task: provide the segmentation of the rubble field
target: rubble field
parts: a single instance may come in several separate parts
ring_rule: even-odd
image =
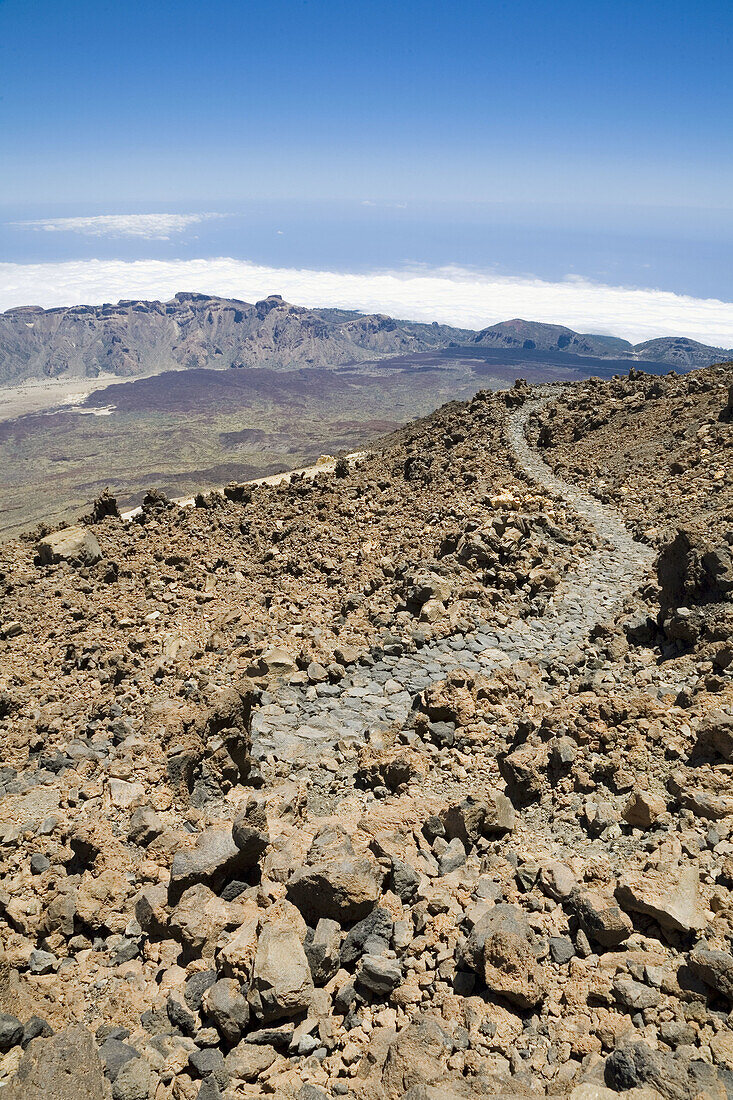
[[[733,1095],[733,399],[733,363],[678,376],[645,374],[494,392],[451,404],[381,440],[365,457],[275,486],[232,484],[183,508],[151,488],[140,514],[125,522],[108,492],[76,526],[37,530],[0,548],[0,1097],[7,1100],[223,1100],[265,1096],[294,1100],[469,1100],[480,1097],[568,1097],[574,1100],[730,1100]]]

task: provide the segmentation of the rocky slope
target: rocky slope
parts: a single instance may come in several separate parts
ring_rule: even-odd
[[[726,352],[683,338],[662,338],[634,346],[624,340],[609,336],[578,334],[565,327],[515,319],[476,332],[438,324],[423,324],[335,309],[309,309],[291,305],[275,294],[255,304],[180,291],[171,301],[126,301],[98,306],[83,305],[45,310],[32,306],[15,308],[0,314],[0,386],[12,386],[30,379],[91,378],[106,374],[126,378],[180,369],[262,367],[291,370],[303,366],[323,367],[421,352],[457,345],[561,351],[582,356],[652,360],[684,369],[706,366],[727,356]]]
[[[299,366],[325,366],[435,348],[465,337],[466,331],[445,326],[396,321],[383,315],[367,316],[335,310],[312,310],[287,304],[277,294],[253,304],[192,293],[179,293],[169,302],[126,301],[100,306],[81,306],[44,310],[39,307],[22,307],[0,314],[0,384],[14,384],[25,379],[63,376],[94,377],[105,372],[125,378],[183,368],[261,366],[292,369]]]
[[[436,1100],[490,1096],[569,1096],[576,1100],[682,1100],[733,1096],[733,802],[732,559],[728,521],[733,513],[729,365],[679,378],[646,375],[539,390],[523,385],[451,405],[387,438],[361,461],[275,487],[231,486],[181,509],[152,491],[134,522],[120,521],[112,498],[101,497],[87,522],[0,547],[0,718],[3,740],[0,907],[0,1082],[9,1098],[176,1100],[252,1097]]]

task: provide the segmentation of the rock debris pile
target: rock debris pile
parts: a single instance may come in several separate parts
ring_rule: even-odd
[[[733,1096],[733,652],[730,637],[732,583],[730,365],[679,378],[643,375],[536,390],[523,384],[446,407],[386,439],[360,462],[276,487],[232,485],[183,509],[152,490],[135,520],[123,523],[109,494],[75,527],[42,531],[0,548],[0,719],[4,748],[0,779],[0,1094],[10,1100],[222,1100],[268,1095],[296,1100],[567,1096],[577,1100],[687,1100]]]

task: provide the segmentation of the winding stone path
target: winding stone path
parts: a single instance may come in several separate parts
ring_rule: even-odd
[[[541,617],[511,620],[505,625],[478,621],[473,632],[453,635],[409,653],[375,651],[373,665],[354,665],[337,685],[282,685],[276,692],[267,692],[252,722],[253,754],[257,760],[272,755],[281,760],[314,764],[330,757],[339,742],[363,742],[365,731],[384,728],[407,717],[413,696],[457,667],[487,674],[523,659],[555,662],[565,650],[587,639],[593,626],[614,617],[624,600],[638,585],[653,560],[652,549],[634,540],[616,511],[556,476],[527,441],[523,430],[531,413],[545,402],[540,398],[511,413],[508,423],[508,439],[525,474],[543,488],[559,496],[593,527],[603,543],[565,574]]]

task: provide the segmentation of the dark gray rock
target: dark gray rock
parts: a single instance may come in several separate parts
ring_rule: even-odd
[[[230,1044],[238,1043],[248,1024],[250,1015],[248,1003],[238,982],[233,979],[221,979],[207,989],[203,997],[203,1012],[207,1020],[211,1021],[225,1041]]]
[[[197,1100],[223,1100],[224,1094],[214,1076],[208,1076],[203,1080],[197,1096]]]
[[[15,1016],[5,1013],[0,1013],[0,1052],[4,1053],[16,1045],[20,1044],[24,1030],[22,1023]]]
[[[193,1035],[198,1029],[200,1023],[197,1013],[191,1010],[183,998],[176,992],[171,992],[166,1001],[166,1012],[171,1024],[187,1035]]]
[[[676,1054],[671,1054],[652,1049],[641,1040],[613,1051],[606,1061],[604,1069],[605,1083],[611,1088],[618,1092],[646,1087],[655,1090],[667,1100],[696,1100],[700,1097],[723,1098],[730,1096],[733,1085],[733,1075],[728,1070],[710,1065],[701,1060],[690,1061]]]
[[[571,939],[565,936],[551,937],[549,940],[549,945],[551,956],[554,962],[563,965],[568,963],[571,958],[575,956],[575,947]]]
[[[192,973],[187,979],[184,988],[184,999],[187,1006],[194,1012],[200,1012],[204,993],[217,982],[217,973],[214,969]]]
[[[264,800],[253,796],[249,798],[243,811],[238,814],[234,821],[232,828],[232,837],[235,844],[241,853],[242,865],[251,867],[255,866],[268,847],[270,840],[265,804]]]
[[[25,1049],[32,1040],[36,1038],[48,1038],[54,1034],[53,1030],[47,1021],[37,1016],[31,1016],[23,1028],[23,1033],[21,1041],[21,1046]]]
[[[340,948],[343,935],[339,923],[322,917],[314,930],[309,929],[304,944],[304,948],[309,964],[314,983],[318,986],[325,985],[338,971],[340,963]]]
[[[145,848],[163,832],[163,824],[158,815],[151,806],[137,808],[132,815],[128,832],[129,839],[134,843]]]
[[[381,997],[387,997],[402,980],[402,969],[397,959],[390,958],[383,955],[364,954],[360,960],[356,977],[358,985],[369,992]]]
[[[719,950],[710,950],[702,948],[697,948],[689,955],[689,964],[694,973],[710,987],[729,1001],[733,1002],[733,957],[730,953]]]
[[[411,865],[393,856],[392,861],[392,889],[404,904],[410,904],[414,899],[420,883],[420,875]]]
[[[114,1082],[123,1065],[130,1060],[139,1058],[139,1053],[131,1046],[116,1038],[107,1038],[99,1048],[99,1054],[105,1073],[109,1080]]]
[[[328,1094],[320,1087],[307,1082],[299,1089],[295,1095],[295,1100],[329,1100]]]
[[[53,972],[59,960],[51,952],[35,949],[30,953],[29,962],[29,969],[31,973],[41,975]]]
[[[158,1079],[148,1062],[141,1057],[124,1063],[112,1085],[112,1094],[113,1100],[149,1100],[153,1095]]]
[[[391,914],[385,909],[378,907],[362,920],[353,926],[347,934],[341,947],[340,959],[342,967],[349,968],[361,957],[366,948],[367,941],[376,937],[382,940],[389,946],[394,930],[394,924]]]
[[[229,1073],[226,1067],[224,1056],[218,1048],[206,1048],[202,1050],[194,1050],[189,1056],[189,1066],[199,1078],[213,1077],[220,1089],[225,1090],[229,1083]]]
[[[659,1004],[661,997],[659,991],[642,983],[626,977],[617,977],[612,984],[617,1004],[624,1010],[632,1014],[654,1007]]]
[[[448,844],[438,860],[441,875],[449,874],[465,864],[466,860],[466,850],[463,843],[458,837],[454,837]]]
[[[594,891],[575,891],[571,898],[579,922],[589,939],[608,949],[616,947],[627,939],[633,930],[632,922],[612,897],[607,897]]]
[[[103,1069],[91,1034],[83,1027],[73,1026],[50,1038],[36,1038],[30,1042],[22,1057],[16,1076],[2,1091],[3,1100],[105,1100],[105,1085]]]

